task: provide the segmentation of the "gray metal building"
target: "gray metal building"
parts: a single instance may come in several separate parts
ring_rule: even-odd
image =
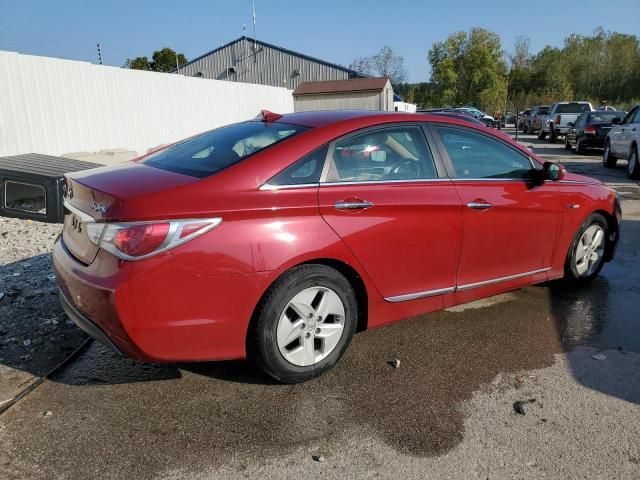
[[[350,69],[257,40],[244,36],[207,53],[180,67],[178,73],[187,76],[195,76],[210,79],[224,80],[284,87],[292,90],[305,81],[341,80],[355,78],[363,78],[367,76]]]
[[[301,83],[293,92],[294,102],[294,108],[296,112],[322,110],[358,109],[387,111],[394,110],[394,95],[392,86],[388,77],[371,77],[346,80],[337,80]]]

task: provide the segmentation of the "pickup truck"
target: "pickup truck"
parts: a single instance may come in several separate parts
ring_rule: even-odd
[[[550,143],[556,143],[560,135],[565,135],[571,127],[567,124],[570,122],[575,122],[579,115],[586,111],[594,111],[591,103],[584,101],[576,102],[559,102],[552,104],[547,115],[543,116],[541,120],[541,127],[538,134],[538,139],[545,139],[548,133]]]

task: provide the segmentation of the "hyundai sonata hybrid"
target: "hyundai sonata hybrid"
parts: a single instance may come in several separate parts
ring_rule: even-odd
[[[568,172],[557,163],[545,162],[526,148],[481,126],[451,117],[418,114],[353,111],[310,112],[281,115],[265,111],[255,119],[212,130],[128,163],[68,174],[65,196],[65,226],[54,247],[54,264],[64,308],[70,317],[93,337],[129,357],[148,362],[180,362],[247,358],[280,382],[300,382],[316,377],[335,365],[357,331],[553,279],[583,284],[593,279],[613,256],[619,238],[620,206],[615,192],[596,180]]]

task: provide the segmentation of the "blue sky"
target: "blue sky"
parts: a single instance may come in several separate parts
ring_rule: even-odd
[[[590,34],[597,26],[625,33],[639,33],[640,0],[581,0],[577,3],[541,0],[535,2],[474,0],[436,1],[398,0],[394,1],[330,0],[313,1],[256,0],[257,37],[262,40],[332,62],[348,65],[354,57],[372,54],[387,44],[404,57],[411,81],[427,81],[429,74],[427,52],[433,42],[444,39],[450,33],[480,25],[501,35],[503,49],[510,51],[517,35],[529,36],[534,53],[547,44],[560,46],[568,33]],[[242,35],[242,25],[246,24],[248,33],[252,31],[251,2],[247,0],[228,1],[100,0],[0,0],[0,49],[32,54],[96,62],[96,42],[102,43],[104,64],[121,66],[127,57],[150,55],[153,50],[168,46],[193,58]],[[570,16],[564,6],[570,6],[574,13]]]

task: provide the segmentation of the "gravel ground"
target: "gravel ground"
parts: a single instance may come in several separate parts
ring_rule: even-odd
[[[83,342],[86,337],[65,315],[58,300],[57,287],[53,273],[50,254],[55,239],[61,230],[60,225],[4,217],[0,217],[0,298],[0,364],[0,404],[14,395],[34,377],[43,376]]]

